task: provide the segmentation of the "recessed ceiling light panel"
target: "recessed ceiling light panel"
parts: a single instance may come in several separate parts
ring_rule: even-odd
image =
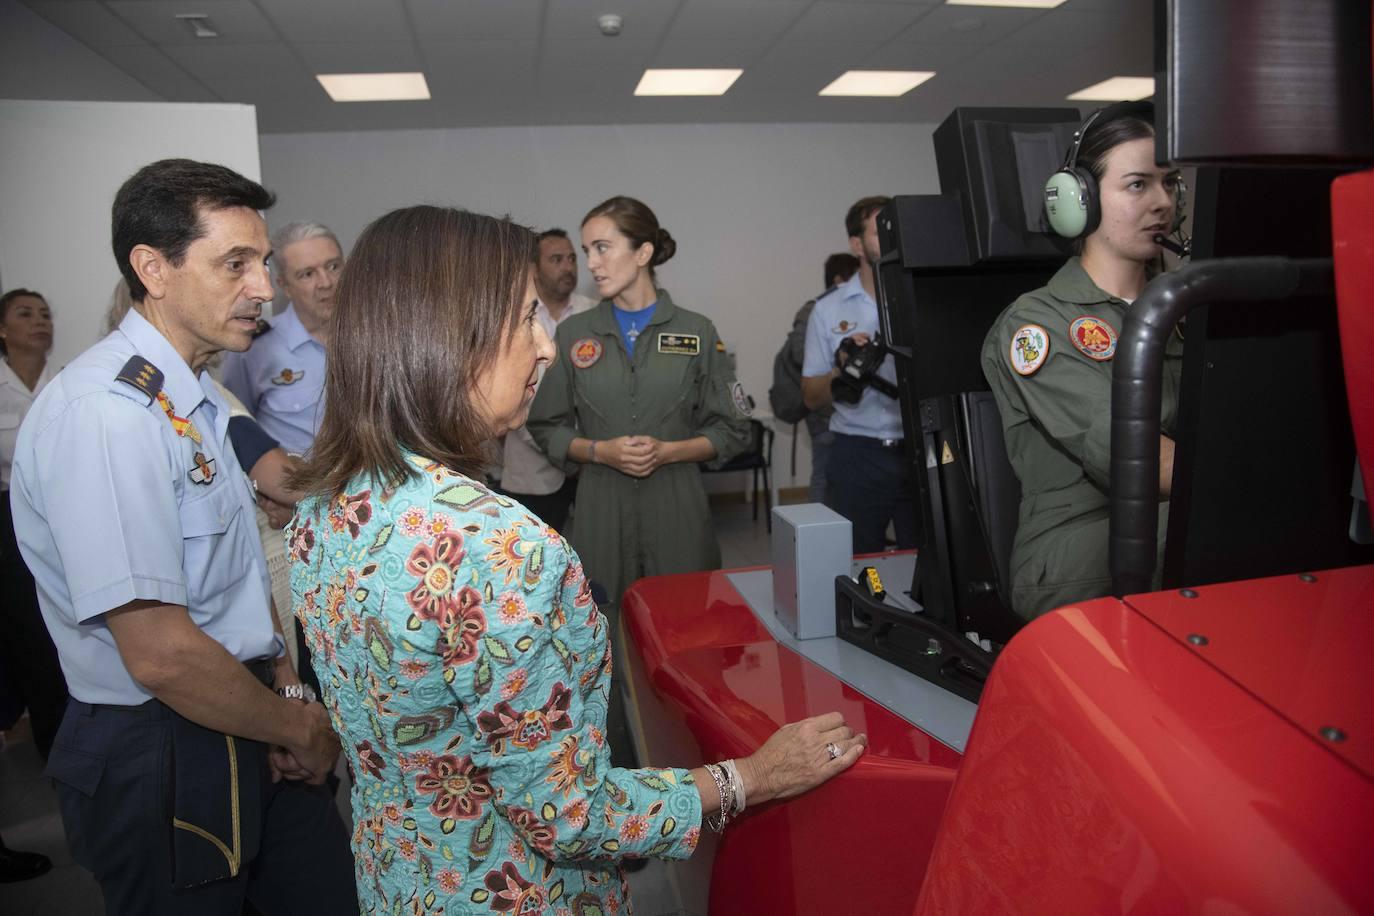
[[[822,96],[871,97],[899,97],[933,77],[936,72],[928,71],[849,70],[817,93]]]
[[[1041,8],[1048,9],[1060,6],[1066,0],[946,0],[947,5],[982,6],[1016,8]]]
[[[646,69],[634,92],[635,96],[722,96],[742,74],[742,69]]]
[[[317,74],[317,79],[333,101],[342,102],[427,100],[431,98],[423,72],[405,72],[401,73],[332,74]]]
[[[1154,80],[1150,77],[1131,77],[1117,76],[1085,88],[1067,96],[1067,100],[1084,101],[1105,101],[1110,102],[1139,100],[1151,97],[1154,92]]]

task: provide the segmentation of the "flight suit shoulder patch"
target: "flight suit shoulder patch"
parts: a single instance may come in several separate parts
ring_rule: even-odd
[[[742,385],[739,381],[735,381],[731,388],[731,394],[732,400],[737,410],[741,416],[747,418],[752,416],[752,405]]]
[[[695,356],[700,354],[700,335],[694,334],[670,333],[659,333],[657,339],[657,348],[659,353]]]
[[[579,369],[588,369],[601,358],[603,351],[603,345],[597,338],[581,338],[574,342],[570,348],[569,355],[572,364]]]
[[[1026,324],[1021,326],[1012,334],[1008,353],[1010,366],[1020,376],[1031,376],[1044,364],[1049,352],[1050,343],[1048,334],[1042,326],[1035,324]]]
[[[1090,315],[1083,315],[1070,322],[1068,333],[1071,343],[1082,353],[1089,358],[1099,362],[1111,360],[1114,356],[1118,340],[1118,333],[1109,323],[1098,317]]]
[[[164,382],[164,375],[157,367],[140,356],[136,355],[128,360],[115,378],[117,382],[122,382],[146,396],[145,404],[151,404],[161,390]]]

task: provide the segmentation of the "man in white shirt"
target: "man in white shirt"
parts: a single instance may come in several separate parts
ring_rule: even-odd
[[[576,489],[576,479],[567,477],[563,471],[553,466],[539,449],[526,429],[522,427],[505,436],[500,489],[518,500],[548,524],[561,531],[564,527]],[[591,308],[597,303],[574,291],[577,283],[577,261],[575,251],[566,231],[559,228],[550,228],[539,235],[536,268],[536,286],[539,302],[535,316],[552,340],[557,326],[568,317]]]

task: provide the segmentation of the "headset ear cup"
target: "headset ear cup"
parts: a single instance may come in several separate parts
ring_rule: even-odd
[[[1187,216],[1188,189],[1186,184],[1180,176],[1175,189],[1175,211],[1170,233],[1177,232],[1182,228]]]
[[[1100,218],[1096,197],[1096,182],[1086,170],[1076,167],[1067,167],[1056,172],[1048,179],[1044,188],[1045,217],[1050,227],[1056,234],[1071,240],[1080,238],[1094,230]]]
[[[1073,166],[1072,171],[1079,183],[1081,198],[1084,202],[1084,224],[1078,238],[1084,238],[1093,233],[1099,227],[1101,220],[1101,209],[1098,182],[1089,169],[1078,166]]]

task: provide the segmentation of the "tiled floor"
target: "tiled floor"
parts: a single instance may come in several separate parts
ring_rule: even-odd
[[[54,869],[40,879],[14,884],[0,884],[0,914],[7,916],[98,916],[104,912],[98,888],[90,874],[73,863],[68,853],[55,795],[48,780],[41,777],[42,763],[27,734],[25,722],[11,734],[0,752],[0,832],[9,848],[46,853],[53,861]],[[716,529],[726,567],[766,565],[770,558],[762,505],[757,522],[751,519],[752,506],[736,505],[716,509]],[[663,863],[651,862],[644,869],[629,875],[636,916],[677,916],[680,912]]]

